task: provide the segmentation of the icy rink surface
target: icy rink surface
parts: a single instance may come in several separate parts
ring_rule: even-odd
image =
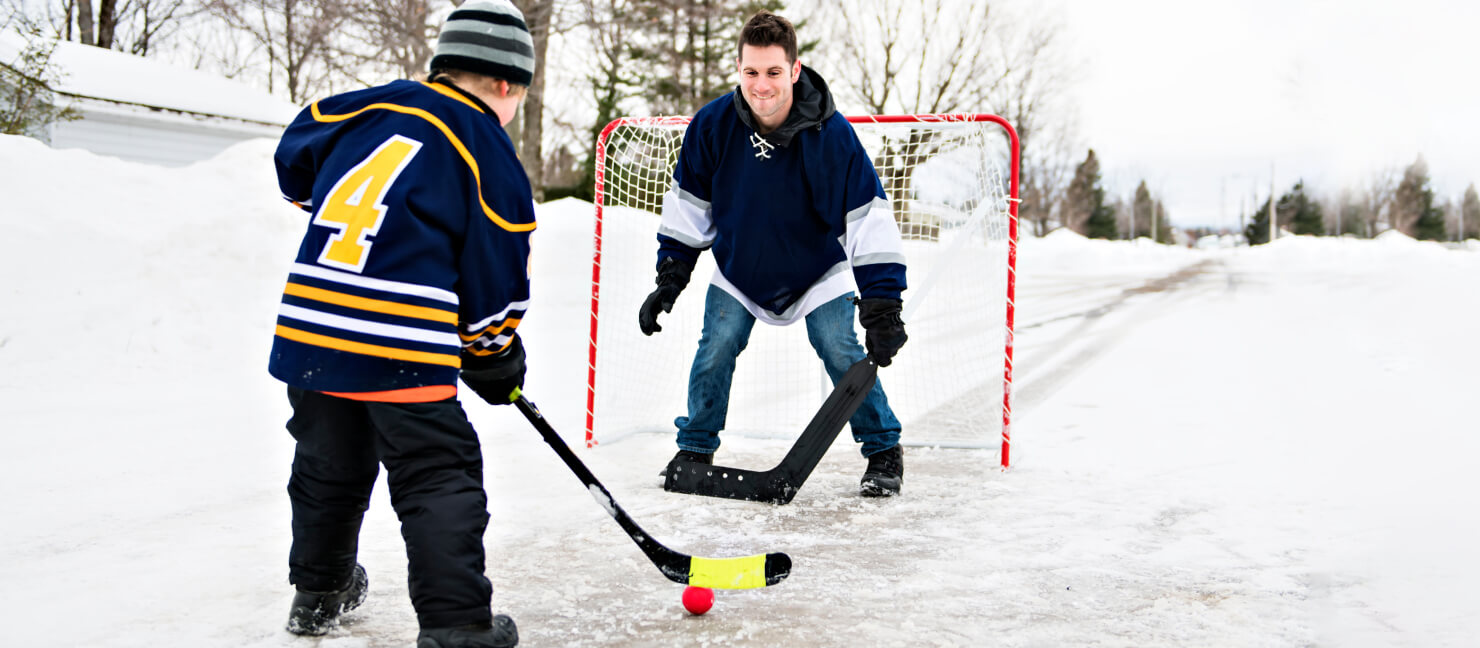
[[[642,434],[578,453],[638,523],[669,548],[713,558],[784,550],[795,561],[792,577],[772,589],[718,592],[713,611],[693,618],[680,605],[682,586],[663,579],[514,409],[466,403],[484,441],[492,520],[487,536],[495,608],[516,618],[524,646],[1463,646],[1480,634],[1471,588],[1480,572],[1474,408],[1480,364],[1480,245],[1458,250],[1390,235],[1372,241],[1290,238],[1256,249],[1180,250],[1145,243],[1090,241],[1064,233],[1021,243],[1014,469],[1001,473],[996,451],[908,448],[904,496],[870,501],[855,494],[864,463],[845,433],[791,505],[781,507],[664,493],[655,475],[675,450],[667,435]],[[1,645],[410,647],[417,629],[406,591],[404,550],[382,482],[366,520],[360,548],[372,584],[368,602],[325,639],[300,639],[281,630],[292,591],[286,580],[289,511],[285,489],[292,451],[284,390],[264,370],[279,293],[306,217],[277,197],[268,141],[244,144],[209,162],[174,170],[134,165],[0,135],[0,425],[8,445],[0,457]],[[564,200],[541,206],[534,261],[535,302],[522,328],[531,358],[526,393],[574,445],[584,424],[590,205]],[[718,463],[760,470],[780,460],[788,441],[734,437],[718,453]]]

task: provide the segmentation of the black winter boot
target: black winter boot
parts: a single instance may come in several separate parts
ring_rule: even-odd
[[[692,462],[707,465],[713,465],[713,453],[706,454],[684,450],[680,450],[675,455],[659,474],[660,477],[666,477],[668,473],[672,470],[675,464],[681,462]]]
[[[897,445],[891,448],[868,457],[868,466],[861,480],[860,495],[866,497],[888,497],[900,494],[903,478],[903,456],[901,446]]]
[[[330,592],[316,592],[299,589],[294,597],[286,629],[293,634],[316,636],[325,634],[336,624],[341,613],[355,609],[363,603],[367,596],[368,578],[363,566],[356,564],[349,583],[342,589]]]
[[[511,617],[501,614],[493,617],[491,624],[479,624],[448,628],[422,629],[418,636],[416,648],[511,648],[517,645],[518,641],[517,627]]]

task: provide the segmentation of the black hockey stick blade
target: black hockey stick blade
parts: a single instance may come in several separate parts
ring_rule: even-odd
[[[878,366],[866,356],[849,368],[780,463],[768,471],[754,471],[690,462],[677,462],[665,477],[664,489],[671,492],[780,504],[789,503],[810,475],[842,429],[864,400],[876,381]]]
[[[792,560],[784,553],[772,553],[730,558],[706,558],[687,555],[668,548],[651,537],[618,505],[607,490],[571,450],[535,406],[516,389],[511,395],[512,401],[586,487],[598,504],[620,525],[665,577],[677,583],[714,589],[752,589],[778,584],[790,574]]]

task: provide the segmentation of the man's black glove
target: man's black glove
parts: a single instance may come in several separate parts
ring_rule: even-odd
[[[482,356],[473,355],[465,351],[462,355],[461,379],[485,401],[493,405],[506,405],[513,402],[512,393],[518,388],[522,387],[525,373],[525,352],[520,338],[516,333],[509,346],[497,354]]]
[[[883,298],[865,298],[856,300],[859,310],[859,321],[866,331],[866,348],[869,356],[881,367],[890,365],[893,357],[908,339],[901,316],[902,301],[897,299]]]
[[[678,296],[688,283],[692,268],[675,259],[671,257],[664,259],[659,267],[656,280],[657,287],[646,299],[642,305],[639,314],[639,323],[641,331],[648,336],[663,329],[657,322],[659,310],[670,313]]]

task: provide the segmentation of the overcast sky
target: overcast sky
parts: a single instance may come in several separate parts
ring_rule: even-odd
[[[1096,150],[1107,190],[1127,198],[1142,177],[1162,196],[1175,224],[1237,225],[1240,197],[1247,206],[1256,187],[1261,201],[1268,197],[1272,163],[1277,190],[1283,194],[1301,177],[1320,194],[1333,194],[1343,186],[1359,186],[1381,168],[1404,168],[1423,153],[1439,197],[1455,200],[1471,182],[1480,182],[1480,29],[1480,2],[1469,0],[1338,1],[1330,0],[1054,0],[1060,3],[1073,58],[1081,63],[1074,88],[1081,141]]]

